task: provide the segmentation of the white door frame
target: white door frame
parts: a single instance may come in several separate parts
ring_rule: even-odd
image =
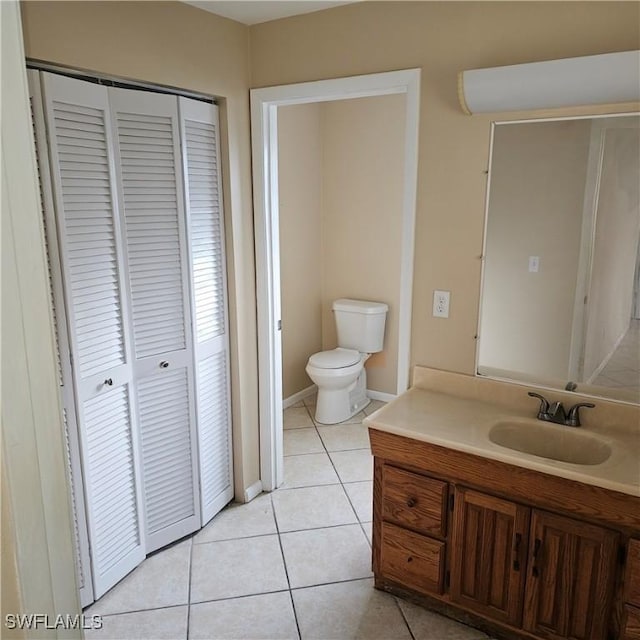
[[[420,68],[251,90],[252,147],[258,326],[259,415],[260,423],[260,470],[263,489],[271,492],[283,482],[282,390],[282,370],[279,225],[277,111],[280,106],[395,94],[406,94],[403,199],[403,218],[400,287],[397,394],[408,389],[409,375],[415,216],[417,181],[418,137],[420,85]]]

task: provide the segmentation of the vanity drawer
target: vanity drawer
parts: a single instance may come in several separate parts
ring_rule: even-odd
[[[624,581],[625,585],[624,590],[624,601],[635,606],[640,607],[640,540],[636,539],[631,539],[628,544],[627,563],[626,571]]]
[[[419,532],[442,537],[446,536],[446,510],[448,487],[447,483],[390,466],[385,464],[383,472],[382,495],[382,519]]]
[[[380,565],[380,572],[382,576],[417,591],[430,593],[443,594],[445,557],[445,544],[441,542],[401,528],[383,521],[382,526]]]

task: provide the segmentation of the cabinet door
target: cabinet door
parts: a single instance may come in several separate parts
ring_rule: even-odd
[[[529,519],[529,509],[520,505],[470,490],[457,488],[455,495],[451,557],[451,600],[471,609],[516,626],[520,623],[525,572],[524,567]]]
[[[640,540],[636,539],[630,539],[628,545],[627,564],[624,581],[624,593],[623,598],[625,602],[640,607]]]
[[[534,510],[532,514],[531,534],[524,615],[524,628],[542,638],[600,639],[605,637],[611,606],[618,536],[615,532],[552,514]]]

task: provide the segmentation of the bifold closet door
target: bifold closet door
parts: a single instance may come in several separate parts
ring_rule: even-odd
[[[206,523],[233,498],[233,484],[228,322],[221,179],[220,175],[218,110],[215,105],[180,97],[179,102],[185,183],[190,265],[195,326],[195,357],[202,521]]]
[[[43,72],[42,77],[46,119],[49,138],[49,154],[66,308],[82,463],[94,591],[94,597],[99,597],[145,558],[143,535],[138,448],[131,351],[126,324],[127,312],[116,193],[114,187],[112,139],[107,90],[101,86]]]
[[[177,97],[127,89],[109,88],[109,97],[113,127],[116,134],[116,173],[126,249],[134,359],[133,363],[141,444],[141,460],[147,553],[197,530],[201,526],[198,479],[198,455],[196,430],[189,277]]]
[[[79,442],[75,408],[70,354],[59,252],[56,231],[55,213],[48,156],[47,139],[39,71],[27,70],[32,118],[33,123],[41,201],[41,211],[43,218],[45,246],[48,270],[50,303],[52,313],[60,395],[62,406],[68,480],[70,492],[75,548],[75,565],[81,606],[86,607],[94,601],[86,517]]]

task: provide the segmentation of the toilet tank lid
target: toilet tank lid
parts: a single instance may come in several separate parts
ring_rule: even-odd
[[[341,311],[364,314],[377,314],[386,313],[388,310],[388,306],[386,303],[349,299],[339,299],[334,301],[332,307],[334,311]]]
[[[314,354],[309,359],[309,364],[320,369],[336,369],[350,366],[360,361],[361,355],[358,351],[349,349],[337,347],[336,349],[324,351]]]

